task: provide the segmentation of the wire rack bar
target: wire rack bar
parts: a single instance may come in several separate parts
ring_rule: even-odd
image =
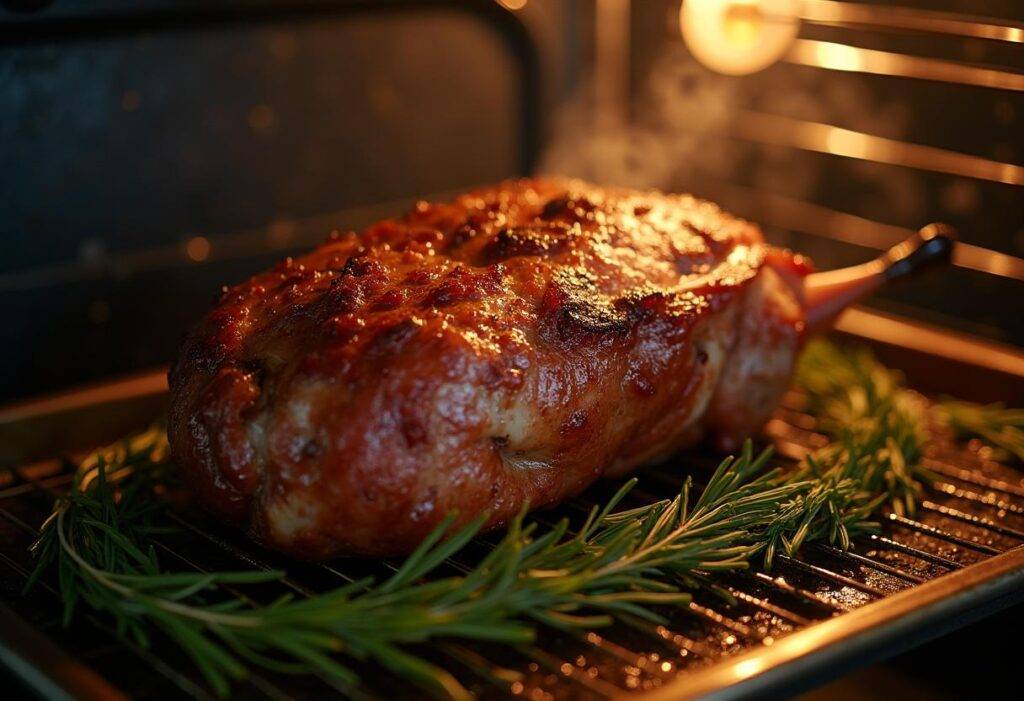
[[[1024,75],[1004,70],[979,67],[953,61],[912,56],[901,53],[868,49],[842,43],[804,39],[798,39],[784,58],[787,63],[829,70],[933,81],[1010,91],[1015,92],[1024,91]]]
[[[756,571],[742,572],[738,576],[747,576],[759,583],[785,593],[817,607],[827,610],[831,616],[839,613],[843,610],[832,601],[812,591],[794,585],[779,577],[773,577],[763,572]]]
[[[995,555],[1000,554],[1000,550],[987,545],[966,539],[934,526],[927,524],[896,514],[889,514],[888,519],[890,523],[896,524],[929,536],[949,542],[964,548],[988,555]]]
[[[886,592],[874,586],[832,571],[824,567],[781,554],[776,556],[779,562],[808,573],[813,574],[841,585],[852,588],[878,598],[886,597]]]
[[[963,565],[948,558],[894,540],[885,536],[872,534],[867,537],[872,543],[881,548],[892,550],[902,553],[932,564],[938,565],[951,570],[960,569]]]
[[[945,495],[968,501],[978,505],[1017,515],[1024,515],[1024,507],[1004,499],[1000,499],[996,494],[984,494],[960,487],[948,482],[935,481],[930,483],[928,487]]]
[[[927,500],[923,500],[920,506],[924,510],[976,526],[983,529],[1020,540],[1024,540],[1024,532],[995,522],[989,519],[985,518]]]
[[[851,551],[844,551],[827,544],[817,543],[815,548],[835,558],[846,558],[871,568],[888,574],[912,584],[924,583],[927,579],[873,558]]]
[[[927,457],[922,460],[923,466],[935,473],[973,485],[1002,492],[1019,497],[1024,498],[1024,488],[1001,480],[988,477],[975,471],[954,465],[946,461],[934,458]]]
[[[896,6],[846,2],[835,0],[803,0],[800,6],[799,16],[806,21],[823,24],[848,26],[891,31],[924,32],[1013,43],[1024,43],[1024,28],[1005,21],[950,12],[944,12]]]
[[[933,577],[887,561],[869,549],[890,550],[951,571],[965,566],[947,557],[879,534],[859,539],[851,552],[821,542],[807,545],[804,552],[812,558],[777,556],[778,567],[793,570],[795,584],[755,569],[721,573],[696,573],[718,588],[734,597],[737,603],[723,608],[701,596],[672,615],[672,622],[664,626],[625,615],[619,627],[600,631],[557,631],[540,626],[536,645],[506,648],[510,657],[529,661],[530,675],[513,668],[519,663],[497,663],[495,650],[483,651],[455,642],[439,641],[424,652],[465,680],[478,681],[490,696],[525,696],[546,691],[537,670],[552,674],[569,686],[563,693],[602,698],[619,696],[635,683],[658,685],[684,672],[679,665],[682,659],[713,661],[740,649],[768,643],[794,629],[801,629],[867,603],[844,595],[833,601],[831,595],[847,587],[875,601],[892,593],[861,579],[876,571],[894,579],[894,586],[915,587]],[[938,481],[928,487],[933,499],[922,499],[920,511],[995,534],[1024,541],[1024,531],[974,512],[936,502],[941,494],[974,506],[1023,515],[1024,505],[1014,500],[1016,486],[956,464],[956,458],[929,457],[950,482]],[[277,553],[258,554],[197,514],[174,512],[167,514],[188,542],[210,547],[195,551],[158,539],[162,556],[173,557],[187,568],[202,573],[218,554],[262,571],[282,570]],[[70,474],[20,470],[13,474],[21,481],[0,488],[0,517],[31,536],[37,532],[22,514],[5,507],[39,494],[49,506],[70,483]],[[795,460],[824,440],[811,417],[803,412],[803,397],[792,392],[769,428],[785,455]],[[290,574],[278,584],[305,597],[336,583],[356,581],[346,562],[286,566]],[[1001,550],[969,539],[959,531],[895,515],[886,522],[988,557]],[[634,489],[627,499],[641,503],[661,499],[659,492],[678,492],[685,477],[664,466],[640,473],[666,489]],[[245,690],[262,698],[281,699],[292,697],[288,684],[274,675],[256,674],[250,680]],[[160,676],[203,699],[209,695],[192,681],[166,665]],[[565,659],[552,646],[558,641],[571,648],[581,645],[595,661],[588,666]],[[719,459],[707,454],[680,455],[679,463],[699,470],[714,469]],[[585,495],[566,502],[573,519],[592,510],[594,501]],[[479,536],[465,555],[473,558],[477,549],[493,548],[493,536]],[[444,566],[462,573],[471,567],[461,554],[448,560]],[[374,679],[364,691],[332,687],[341,692],[373,698]],[[558,517],[540,513],[532,518],[551,527]],[[646,638],[658,652],[632,650]],[[395,572],[395,562],[378,563],[381,572]],[[224,588],[225,593],[245,597],[236,587]],[[627,670],[619,677],[609,663]],[[11,559],[0,551],[0,562]],[[331,679],[310,682],[332,684]],[[817,553],[831,559],[818,560]]]

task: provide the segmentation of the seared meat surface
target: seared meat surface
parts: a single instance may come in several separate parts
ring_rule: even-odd
[[[800,340],[804,316],[797,291],[808,266],[798,257],[766,247],[758,229],[692,197],[599,188],[581,182],[525,180],[474,191],[448,204],[419,203],[405,218],[381,222],[360,233],[335,234],[318,249],[228,290],[187,340],[171,375],[169,434],[174,458],[205,506],[270,546],[312,560],[344,554],[389,555],[410,551],[452,509],[463,522],[487,511],[492,525],[505,523],[527,503],[535,507],[556,503],[602,476],[619,475],[708,436],[727,448],[759,428],[786,387]]]

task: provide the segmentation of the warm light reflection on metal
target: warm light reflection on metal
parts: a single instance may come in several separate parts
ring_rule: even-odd
[[[727,183],[714,183],[707,194],[719,199],[739,215],[757,220],[767,226],[799,232],[878,250],[886,250],[914,233],[911,229],[879,222],[848,213],[835,210],[816,204],[766,191]],[[954,250],[952,263],[957,267],[1024,282],[1024,259],[960,241]]]
[[[1017,43],[1024,43],[1024,27],[1003,24],[996,20],[959,14],[884,5],[872,5],[831,0],[805,0],[801,5],[800,18],[811,22],[826,24],[861,25],[877,29],[909,31],[919,31]]]
[[[907,319],[854,307],[845,311],[837,320],[835,326],[837,330],[878,342],[894,344],[973,365],[978,365],[1010,374],[1019,375],[1024,372],[1024,357],[1018,349],[993,342],[962,335],[954,335],[943,329]]]
[[[397,198],[370,205],[348,208],[327,214],[272,223],[269,227],[206,238],[209,248],[208,257],[216,250],[217,261],[239,260],[271,252],[296,251],[322,243],[325,233],[337,228],[338,222],[348,222],[354,228],[359,228],[408,208],[412,203],[409,198]],[[46,288],[58,285],[98,279],[111,275],[127,277],[159,270],[175,270],[181,265],[183,255],[188,258],[187,242],[175,241],[169,244],[118,253],[100,255],[95,259],[57,263],[8,273],[0,272],[0,292]],[[443,191],[431,194],[424,199],[444,201],[456,196],[457,191]]]
[[[799,27],[797,16],[799,5],[798,0],[684,0],[680,10],[680,27],[684,41],[691,52],[702,64],[715,71],[730,75],[743,75],[763,70],[778,61],[785,53],[795,38]]]
[[[508,9],[514,11],[520,10],[524,8],[527,4],[527,0],[496,0],[499,4]]]
[[[696,58],[707,67],[724,74],[741,75],[763,70],[782,58],[796,38],[800,21],[887,30],[936,33],[1024,44],[1024,27],[1004,24],[994,19],[900,7],[820,0],[684,0],[680,10],[680,24],[684,40]],[[1010,72],[964,65],[955,62],[909,56],[820,41],[801,40],[785,56],[789,62],[838,70],[900,76],[1014,90],[1024,90],[1024,76]]]
[[[790,63],[833,70],[855,72],[930,80],[1017,91],[1024,91],[1024,74],[972,66],[944,60],[909,56],[897,53],[866,49],[838,43],[810,40],[797,40],[784,59]]]
[[[732,136],[760,143],[792,147],[839,156],[992,181],[1012,185],[1024,185],[1024,167],[949,150],[891,139],[824,124],[757,112],[745,112],[738,115],[728,132]]]
[[[949,611],[958,605],[978,607],[982,597],[997,592],[1003,597],[1019,591],[1024,582],[1024,548],[1012,548],[1004,553],[890,595],[885,598],[787,635],[769,647],[759,647],[740,655],[727,657],[663,684],[645,693],[645,701],[674,701],[710,698],[745,698],[765,695],[765,690],[807,679],[812,670],[825,669],[836,660],[837,651],[846,646],[859,646],[859,650],[881,649],[902,634],[931,630],[949,620]],[[937,355],[1015,374],[1024,373],[1024,356],[1015,350],[938,331],[930,332],[924,325],[854,309],[839,319],[839,329],[847,330],[844,320],[855,314],[867,338],[878,340],[920,350],[929,355]],[[763,665],[760,673],[741,677],[736,669],[754,658]]]
[[[959,243],[954,250],[952,261],[956,266],[975,270],[998,276],[1024,281],[1024,259],[965,243]]]
[[[737,662],[733,668],[736,679],[741,680],[755,675],[764,670],[765,666],[764,660],[760,658],[752,658]]]

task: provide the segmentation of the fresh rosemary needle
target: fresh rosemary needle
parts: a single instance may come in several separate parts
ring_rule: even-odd
[[[954,430],[961,437],[978,437],[1012,455],[1019,461],[1024,462],[1024,409],[1007,408],[1001,404],[981,405],[967,402],[947,400],[938,405],[939,418]]]
[[[281,572],[168,573],[162,570],[154,546],[157,503],[150,494],[164,463],[167,439],[158,427],[94,455],[78,472],[73,490],[58,504],[35,546],[39,562],[35,576],[56,566],[68,621],[80,603],[111,615],[119,631],[146,645],[152,630],[159,630],[186,651],[217,693],[227,694],[230,679],[244,676],[248,665],[284,672],[314,672],[347,686],[358,682],[351,660],[371,659],[437,695],[463,699],[469,695],[450,674],[408,651],[409,645],[436,638],[456,638],[518,645],[533,641],[537,623],[565,629],[605,625],[623,613],[663,623],[654,607],[687,604],[691,596],[683,590],[689,573],[744,568],[760,547],[755,534],[773,520],[780,504],[792,499],[803,487],[779,482],[777,470],[759,476],[769,453],[755,457],[749,443],[738,458],[724,460],[701,496],[691,504],[689,481],[676,498],[625,511],[613,511],[636,481],[628,481],[602,509],[596,509],[571,538],[567,520],[542,531],[519,516],[500,540],[469,572],[461,576],[425,579],[477,535],[486,520],[483,516],[455,531],[453,514],[438,527],[388,580],[377,583],[367,580],[304,599],[285,598],[264,606],[236,596],[217,596],[217,586],[262,582],[282,577]]]
[[[186,651],[216,693],[228,695],[231,682],[256,667],[282,673],[316,673],[344,689],[360,683],[354,667],[369,659],[436,696],[461,699],[471,696],[452,675],[416,654],[416,644],[441,638],[518,645],[532,642],[539,624],[563,629],[603,626],[622,616],[662,622],[661,608],[688,604],[691,590],[705,585],[707,572],[745,568],[761,556],[769,567],[776,552],[792,554],[805,542],[825,539],[846,549],[855,535],[877,528],[872,516],[883,504],[900,513],[913,513],[924,473],[919,465],[925,427],[924,403],[866,352],[849,352],[815,341],[800,360],[796,382],[809,396],[809,410],[832,440],[789,472],[769,468],[770,450],[755,456],[749,440],[738,457],[724,460],[695,500],[688,478],[677,497],[626,510],[615,510],[636,482],[631,480],[572,533],[566,520],[543,529],[519,516],[494,546],[463,574],[445,576],[441,565],[473,541],[487,519],[483,516],[456,530],[454,513],[441,523],[386,581],[366,579],[307,598],[285,597],[265,605],[237,593],[238,586],[281,579],[283,572],[167,572],[159,561],[155,545],[166,529],[159,518],[163,505],[152,493],[169,479],[166,436],[159,425],[94,454],[77,471],[73,489],[57,503],[33,548],[39,562],[30,582],[55,570],[68,622],[81,604],[110,616],[119,632],[146,646],[157,631]]]
[[[877,530],[878,524],[871,519],[879,507],[886,506],[899,515],[914,515],[922,488],[921,481],[931,477],[921,465],[928,415],[927,404],[920,396],[902,386],[898,373],[880,364],[866,348],[844,349],[822,339],[813,339],[799,358],[794,383],[806,393],[809,413],[815,417],[818,428],[831,439],[825,446],[808,454],[788,480],[804,480],[811,486],[781,511],[777,520],[766,532],[766,565],[770,567],[774,553],[780,549],[791,556],[807,540],[825,540],[847,550],[854,535]]]

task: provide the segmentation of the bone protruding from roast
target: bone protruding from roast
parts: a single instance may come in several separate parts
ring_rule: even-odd
[[[949,224],[931,223],[869,263],[809,275],[804,282],[803,295],[807,328],[813,332],[826,328],[843,309],[857,302],[892,281],[914,275],[938,265],[949,264],[957,236],[955,231]]]

